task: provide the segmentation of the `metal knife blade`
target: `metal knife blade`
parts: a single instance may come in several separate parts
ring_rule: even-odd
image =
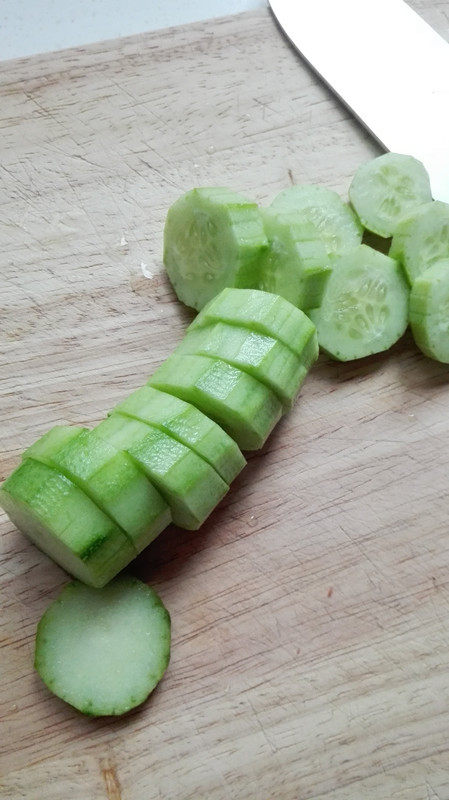
[[[402,0],[269,0],[271,8],[281,27],[302,55],[387,150],[414,155],[424,163],[429,173],[434,197],[449,202],[449,44]]]

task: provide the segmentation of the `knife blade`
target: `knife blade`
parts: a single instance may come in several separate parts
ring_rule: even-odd
[[[449,202],[449,44],[403,0],[283,0],[269,0],[272,11],[283,31],[311,66],[368,129],[386,150],[413,155],[424,163],[429,173],[434,198]]]

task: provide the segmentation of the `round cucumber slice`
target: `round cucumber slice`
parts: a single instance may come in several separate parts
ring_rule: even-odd
[[[83,713],[91,716],[120,715],[142,703],[153,690],[164,674],[170,659],[170,616],[155,591],[137,579],[130,577],[120,577],[102,589],[94,589],[77,582],[69,583],[48,608],[37,626],[34,667],[50,691]]]
[[[324,295],[321,307],[310,314],[317,327],[319,345],[337,360],[347,361],[363,357],[386,350],[402,336],[407,326],[408,302],[408,288],[400,267],[396,261],[364,245],[360,245],[354,250],[341,256],[336,262]]]
[[[280,213],[286,213],[294,215],[299,221],[311,224],[317,238],[322,240],[329,256],[338,255],[360,244],[362,237],[363,229],[358,219],[351,208],[343,202],[337,193],[324,187],[311,185],[296,185],[286,189],[276,196],[270,207]]]
[[[411,156],[394,153],[387,153],[361,165],[354,176],[349,191],[350,201],[363,225],[371,231],[385,237],[392,236],[398,224],[400,218],[421,204],[431,201],[431,193],[429,177],[422,163]]]
[[[178,298],[187,305],[199,310],[225,286],[251,287],[258,284],[258,263],[261,254],[268,246],[258,205],[225,188],[196,188],[181,197],[169,208],[164,231],[164,264]]]
[[[330,262],[323,242],[316,238],[315,228],[309,223],[301,223],[293,214],[283,214],[271,208],[264,209],[262,213],[265,229],[269,242],[269,248],[261,259],[261,276],[258,284],[262,290],[279,295],[301,309],[306,310],[319,307],[327,278],[330,273]]]
[[[218,322],[224,322],[275,338],[297,355],[308,369],[318,356],[318,348],[315,326],[303,312],[282,297],[258,290],[248,290],[227,288],[207,304],[192,322],[188,330],[207,327]]]
[[[394,234],[390,251],[390,255],[401,262],[411,286],[421,273],[433,264],[443,259],[449,258],[449,205],[443,202],[437,201],[422,205],[409,215],[400,220]]]
[[[443,363],[449,363],[449,259],[445,259],[434,264],[417,277],[413,285],[410,297],[410,322],[415,341],[424,354]]]

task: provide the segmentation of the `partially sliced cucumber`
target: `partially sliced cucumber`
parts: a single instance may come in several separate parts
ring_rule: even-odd
[[[135,578],[122,576],[102,589],[93,589],[76,582],[68,584],[48,608],[38,624],[35,651],[35,668],[50,691],[83,713],[94,716],[123,714],[143,702],[153,690],[166,670],[170,656],[170,617],[162,602],[154,590]]]
[[[217,358],[248,373],[272,390],[287,409],[291,407],[307,374],[307,369],[293,352],[277,340],[244,328],[219,322],[210,327],[193,329],[189,331],[175,352],[179,354],[201,355]]]
[[[156,487],[170,506],[173,522],[183,528],[190,530],[197,530],[227,492],[229,488],[212,466],[189,448],[159,429],[116,412],[94,430],[98,436],[117,448],[122,447]]]
[[[318,356],[318,347],[315,326],[302,311],[280,296],[259,290],[248,290],[227,288],[205,306],[189,326],[188,331],[207,327],[219,322],[223,322],[250,330],[277,339],[298,356],[308,369]]]
[[[449,257],[449,204],[438,201],[423,204],[399,222],[395,230],[389,255],[401,262],[411,286],[419,275],[436,262]]]
[[[419,205],[431,201],[431,193],[429,177],[423,164],[411,156],[394,153],[387,153],[360,165],[353,179],[349,191],[350,201],[363,225],[371,231],[385,237],[393,235],[401,217]]]
[[[288,188],[279,193],[271,203],[271,209],[281,213],[294,215],[300,222],[306,222],[312,225],[316,237],[323,241],[328,255],[333,256],[338,255],[360,244],[362,237],[363,229],[358,219],[350,207],[342,201],[337,193],[321,186],[309,185],[296,185]]]
[[[42,550],[67,571],[87,584],[97,587],[103,586],[131,561],[137,553],[122,531],[91,501],[89,497],[69,480],[43,464],[28,458],[9,476],[0,489],[0,503],[14,524]]]
[[[445,259],[434,264],[416,278],[413,285],[410,297],[410,322],[415,341],[424,354],[443,363],[449,363],[449,259]]]
[[[144,474],[127,454],[114,448],[94,431],[77,428],[78,436],[73,435],[68,441],[69,432],[65,426],[56,426],[25,451],[24,458],[31,457],[57,470],[79,486],[124,532],[139,553],[171,522],[169,507],[161,495]]]
[[[236,443],[222,428],[192,405],[178,398],[148,386],[144,386],[133,393],[118,405],[114,410],[159,428],[190,448],[214,467],[226,483],[230,484],[247,463]]]
[[[242,450],[254,450],[261,447],[282,414],[282,407],[278,399],[271,390],[246,373],[221,361],[202,356],[174,354],[165,361],[148,381],[149,385],[172,394],[193,404],[223,427],[235,440]]]
[[[317,238],[314,226],[310,223],[301,223],[291,214],[282,214],[271,207],[262,211],[265,230],[269,241],[269,248],[261,259],[261,276],[258,284],[262,290],[279,295],[303,310],[319,307],[326,282],[330,273],[331,265],[323,242]]]
[[[215,187],[194,189],[181,197],[169,208],[164,231],[164,262],[167,272],[179,299],[187,305],[199,310],[225,286],[251,287],[258,284],[258,266],[260,255],[268,246],[258,205],[225,188]]]
[[[407,327],[408,305],[408,289],[399,264],[394,260],[364,245],[360,246],[337,259],[326,289],[321,308],[311,312],[311,317],[317,326],[318,340],[321,347],[336,359],[346,361],[363,357],[386,350],[400,338]]]

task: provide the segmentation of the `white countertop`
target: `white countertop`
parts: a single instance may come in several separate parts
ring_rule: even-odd
[[[0,0],[0,60],[13,58],[70,47],[190,22],[237,13],[266,5],[264,0]]]

